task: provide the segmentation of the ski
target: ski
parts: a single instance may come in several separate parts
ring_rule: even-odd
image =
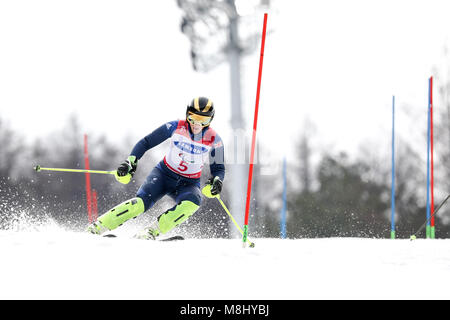
[[[106,234],[104,235],[103,236],[103,237],[112,238],[118,237],[116,235],[112,234]]]
[[[184,240],[184,237],[177,235],[178,236],[173,236],[171,237],[158,240],[156,241],[173,241]]]
[[[178,235],[167,238],[159,239],[155,240],[158,241],[173,241],[184,240],[184,237]],[[114,234],[105,234],[107,235],[103,235],[103,237],[111,238],[115,238],[118,236]]]

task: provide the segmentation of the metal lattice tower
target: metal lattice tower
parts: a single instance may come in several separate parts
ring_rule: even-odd
[[[193,70],[206,73],[223,62],[228,62],[230,67],[231,109],[231,125],[233,132],[231,140],[234,158],[227,160],[227,172],[231,172],[230,187],[231,204],[230,208],[238,223],[242,226],[245,209],[246,179],[248,169],[245,163],[245,142],[239,141],[245,134],[245,123],[242,116],[241,95],[241,59],[243,55],[252,53],[257,49],[261,35],[260,24],[255,22],[260,22],[261,15],[255,14],[268,9],[270,0],[177,0],[177,4],[184,12],[181,24],[181,31],[190,39],[191,47],[191,55]],[[231,225],[232,235],[240,236]]]

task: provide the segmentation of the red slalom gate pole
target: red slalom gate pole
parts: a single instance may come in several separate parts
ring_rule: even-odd
[[[92,218],[94,222],[98,217],[98,212],[97,197],[97,193],[95,189],[93,189],[92,192]]]
[[[430,209],[431,219],[430,223],[431,227],[431,231],[430,235],[431,239],[435,239],[435,226],[434,203],[434,159],[433,154],[434,146],[433,139],[434,141],[433,134],[433,94],[432,96],[433,88],[433,77],[430,77],[429,81],[430,81],[429,88],[430,86],[430,102],[429,100],[430,106],[430,143],[431,171],[430,183],[431,191],[431,205],[430,203],[431,211]]]
[[[264,17],[262,36],[259,67],[258,77],[256,98],[253,129],[251,149],[251,154],[250,158],[248,180],[247,193],[245,214],[245,218],[243,234],[243,246],[245,247],[247,242],[248,230],[249,214],[251,194],[253,172],[254,156],[256,140],[257,125],[259,106],[260,92],[262,73],[264,52],[266,32],[267,22],[267,18],[268,14],[265,12]]]
[[[87,203],[88,219],[89,223],[93,222],[92,215],[91,194],[91,188],[90,175],[87,171],[87,173],[85,173],[86,181],[86,195]],[[88,138],[86,133],[84,136],[84,151],[85,169],[89,171],[89,166],[88,145]]]

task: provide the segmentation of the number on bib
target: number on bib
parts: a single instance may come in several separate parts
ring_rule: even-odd
[[[183,172],[187,170],[188,169],[187,164],[184,160],[182,160],[179,165],[178,167],[178,171],[179,170]]]

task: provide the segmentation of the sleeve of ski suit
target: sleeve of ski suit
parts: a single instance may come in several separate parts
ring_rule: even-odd
[[[211,174],[213,177],[217,176],[223,181],[225,176],[224,155],[224,148],[223,143],[220,137],[216,134],[215,140],[214,142],[214,146],[211,150],[209,156],[210,170]]]
[[[172,136],[173,132],[176,130],[178,121],[173,121],[162,125],[151,133],[146,136],[137,143],[132,150],[130,154],[132,156],[136,156],[137,159],[140,159],[145,153],[147,151],[163,142]]]

